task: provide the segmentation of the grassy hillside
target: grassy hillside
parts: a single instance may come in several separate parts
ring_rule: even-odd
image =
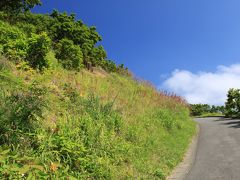
[[[195,125],[189,116],[189,106],[179,97],[159,92],[148,83],[133,79],[125,65],[118,65],[113,61],[109,60],[103,47],[98,45],[102,38],[97,32],[95,27],[89,27],[79,20],[75,20],[75,15],[69,15],[55,11],[49,15],[33,14],[26,10],[41,2],[37,0],[31,1],[17,0],[13,2],[3,2],[0,8],[0,141],[0,179],[134,179],[138,178],[149,179],[164,179],[181,160],[186,149],[195,131]]]
[[[189,116],[188,106],[179,97],[166,95],[158,92],[147,83],[136,81],[129,77],[96,69],[93,73],[83,70],[79,72],[66,70],[57,65],[41,73],[37,72],[24,63],[15,65],[2,56],[0,64],[0,114],[1,132],[0,141],[1,145],[0,172],[0,178],[14,178],[23,176],[27,178],[31,176],[50,178],[65,177],[78,178],[104,178],[108,179],[131,178],[157,178],[164,179],[181,160],[191,138],[195,131],[195,127]],[[54,63],[54,57],[50,52],[49,57]]]

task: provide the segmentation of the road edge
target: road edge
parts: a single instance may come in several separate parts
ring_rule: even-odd
[[[175,168],[171,174],[171,175],[166,178],[168,180],[184,180],[186,176],[187,176],[191,169],[195,161],[197,150],[198,142],[199,138],[200,128],[199,124],[197,122],[196,129],[196,133],[192,139],[190,145],[189,143],[188,149],[184,156],[183,161]]]

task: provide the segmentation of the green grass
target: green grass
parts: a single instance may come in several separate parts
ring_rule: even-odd
[[[189,109],[185,102],[176,96],[170,96],[159,92],[153,87],[145,82],[135,81],[131,77],[119,75],[114,73],[108,74],[100,70],[93,73],[83,70],[79,72],[65,70],[60,67],[52,54],[48,54],[53,66],[43,73],[38,73],[22,62],[16,66],[1,57],[0,66],[0,120],[1,126],[0,147],[0,178],[27,178],[41,177],[47,179],[65,178],[76,179],[164,179],[182,159],[188,145],[195,132],[195,124],[189,116]]]
[[[223,117],[226,115],[219,113],[205,113],[199,116],[195,116],[199,118],[208,117],[217,117],[222,116]]]

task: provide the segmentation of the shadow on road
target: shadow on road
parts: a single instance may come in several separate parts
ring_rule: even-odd
[[[217,120],[214,121],[216,121],[224,122],[220,124],[222,125],[226,125],[230,127],[228,128],[240,128],[240,120],[238,119],[225,118],[221,118]]]
[[[229,121],[234,119],[222,117],[218,117],[220,118],[214,121]]]
[[[198,118],[195,119],[201,119],[199,120],[203,119],[207,119],[211,120],[215,122],[217,122],[221,125],[225,125],[229,127],[227,128],[240,128],[240,119],[226,118],[222,116],[214,116],[214,117]]]

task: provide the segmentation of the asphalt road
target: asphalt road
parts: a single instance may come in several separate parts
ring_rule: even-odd
[[[193,165],[190,171],[185,179],[188,180],[240,180],[240,120],[236,120],[220,118],[200,118],[196,119],[200,127],[200,131],[195,160]]]

